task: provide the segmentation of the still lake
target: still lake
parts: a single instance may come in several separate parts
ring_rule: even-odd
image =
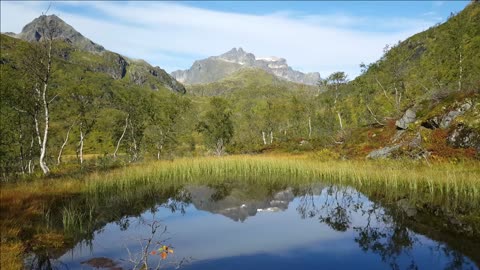
[[[56,269],[131,269],[146,255],[149,267],[154,268],[160,265],[160,269],[268,269],[478,269],[478,263],[471,255],[480,251],[468,247],[462,248],[462,238],[447,242],[430,237],[428,226],[418,225],[417,211],[406,199],[387,205],[374,202],[353,188],[319,183],[296,187],[263,188],[230,181],[223,185],[185,186],[171,190],[166,199],[144,209],[141,214],[128,214],[128,209],[122,209],[126,213],[113,222],[107,222],[92,233],[90,239],[77,242],[72,249],[58,255],[52,263]],[[174,250],[165,260],[161,260],[159,247],[165,245]],[[26,265],[34,265],[37,258],[33,255],[27,259]],[[150,238],[152,243],[147,252],[142,252]],[[152,235],[152,227],[158,228]]]

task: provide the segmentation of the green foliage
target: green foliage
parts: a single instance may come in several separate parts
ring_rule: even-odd
[[[72,161],[72,156],[78,155],[81,133],[84,138],[84,150],[87,159],[92,154],[112,154],[125,127],[125,117],[129,116],[128,130],[119,145],[119,153],[129,153],[131,159],[138,159],[141,155],[150,153],[150,145],[143,144],[144,130],[151,125],[161,126],[166,138],[167,149],[174,149],[184,131],[188,117],[184,117],[191,107],[190,101],[185,97],[173,93],[161,85],[157,85],[155,92],[149,84],[137,84],[121,77],[121,68],[118,64],[119,55],[113,53],[95,54],[77,50],[62,42],[55,42],[53,73],[49,84],[50,114],[50,132],[47,155],[49,165],[55,163],[61,147],[65,143],[63,154],[68,157],[64,161]],[[0,147],[0,170],[3,174],[16,173],[31,173],[36,166],[36,158],[38,154],[38,145],[34,123],[34,116],[38,109],[34,100],[35,76],[26,64],[33,64],[27,57],[36,57],[35,45],[1,34],[1,84],[0,93],[2,120]],[[68,138],[65,136],[70,129]]]
[[[206,137],[207,142],[210,146],[214,148],[217,155],[221,155],[224,151],[224,147],[229,143],[234,134],[234,130],[233,123],[231,119],[232,114],[230,106],[226,100],[218,97],[215,97],[210,100],[210,109],[206,113],[202,121],[200,121],[197,128],[199,132],[204,133]]]

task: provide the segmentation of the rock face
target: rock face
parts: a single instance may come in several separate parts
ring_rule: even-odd
[[[106,73],[114,79],[121,79],[125,77],[129,63],[124,57],[116,53],[105,51],[102,56],[103,56],[104,61],[103,61],[91,66],[90,70],[95,72],[99,72]]]
[[[218,81],[235,72],[243,68],[253,67],[262,69],[278,77],[289,81],[311,85],[315,85],[320,78],[320,74],[317,72],[306,74],[292,69],[287,63],[285,59],[274,57],[258,58],[251,53],[247,53],[241,48],[238,49],[234,48],[233,49],[219,56],[213,56],[206,59],[195,61],[190,69],[186,70],[180,70],[172,72],[172,76],[182,83],[190,84],[207,83]]]
[[[472,107],[472,105],[471,101],[467,101],[456,109],[449,112],[443,117],[440,123],[440,128],[448,128],[454,119],[459,116],[462,115],[468,110]]]
[[[16,37],[30,42],[39,41],[51,33],[54,39],[61,39],[74,46],[88,52],[101,52],[105,51],[104,47],[95,43],[82,35],[82,34],[78,32],[72,27],[55,15],[42,15],[25,26],[20,34],[16,35]]]
[[[415,122],[416,118],[416,112],[412,109],[408,109],[404,114],[401,119],[397,120],[395,124],[396,124],[397,129],[399,129],[403,130],[407,129],[409,124]]]
[[[473,129],[469,128],[462,124],[458,124],[452,131],[449,135],[447,139],[447,143],[453,147],[462,148],[468,148],[472,147],[476,149],[477,152],[480,152],[480,134]]]
[[[382,159],[387,158],[391,156],[392,152],[399,149],[402,145],[400,144],[395,144],[397,145],[390,146],[375,150],[371,152],[367,155],[367,158],[374,159]]]
[[[186,93],[185,87],[164,70],[159,67],[153,67],[145,61],[141,60],[134,61],[130,59],[128,72],[130,79],[134,84],[141,85],[148,85],[153,90],[158,90],[158,82],[161,82],[163,86],[169,89],[169,90],[181,93]]]
[[[473,101],[468,99],[469,100],[464,101],[463,103],[459,104],[453,109],[442,115],[433,117],[428,119],[421,123],[422,126],[429,129],[434,129],[439,128],[446,129],[450,127],[453,122],[457,117],[462,115],[473,107]]]

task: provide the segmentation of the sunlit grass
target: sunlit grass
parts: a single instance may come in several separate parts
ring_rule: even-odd
[[[304,156],[230,156],[218,158],[213,157],[180,159],[173,161],[160,161],[121,169],[105,174],[92,175],[86,182],[87,190],[91,192],[101,192],[111,189],[126,190],[138,185],[154,183],[161,185],[180,183],[215,182],[220,182],[226,179],[232,179],[265,183],[271,182],[304,183],[321,181],[349,185],[359,188],[372,188],[382,190],[386,192],[393,192],[397,189],[407,190],[411,192],[425,194],[429,196],[447,196],[454,200],[463,200],[467,202],[479,202],[480,192],[480,171],[478,162],[465,162],[460,164],[442,163],[429,164],[412,161],[340,161],[336,160],[319,162]]]

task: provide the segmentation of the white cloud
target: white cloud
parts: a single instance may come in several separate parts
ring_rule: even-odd
[[[377,19],[366,18],[337,14],[318,16],[297,16],[284,12],[262,15],[253,15],[215,11],[191,7],[176,3],[140,2],[123,3],[101,2],[66,2],[61,5],[69,5],[70,9],[79,7],[88,8],[106,16],[102,18],[93,18],[81,13],[61,12],[53,7],[50,13],[55,13],[86,36],[110,50],[135,58],[142,58],[169,71],[178,68],[188,68],[193,60],[223,53],[233,47],[242,47],[258,56],[279,56],[287,59],[290,65],[303,71],[320,71],[323,76],[337,70],[345,70],[352,78],[359,73],[358,65],[362,62],[369,63],[379,59],[385,44],[392,44],[428,27],[434,23],[427,20],[399,18],[393,18],[384,21]],[[48,3],[28,2],[9,2],[1,1],[1,32],[10,31],[19,32],[23,26],[43,11]],[[391,28],[396,30],[390,33],[361,30],[352,27],[360,24],[366,27],[381,24],[383,28]],[[180,56],[180,61],[174,61],[176,56]],[[187,58],[192,60],[187,64]]]

